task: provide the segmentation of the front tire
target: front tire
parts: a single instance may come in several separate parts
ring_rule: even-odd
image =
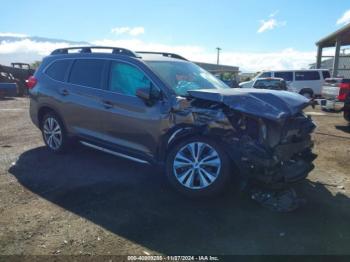
[[[170,182],[177,190],[186,195],[194,198],[211,196],[216,195],[224,191],[230,179],[230,163],[229,158],[221,146],[211,140],[204,137],[198,137],[185,140],[174,146],[168,155],[166,163],[166,170],[167,176]]]
[[[55,153],[62,153],[66,151],[69,146],[70,142],[63,124],[61,120],[55,113],[51,112],[50,112],[44,115],[41,125],[41,128],[43,139],[46,145],[49,150]]]

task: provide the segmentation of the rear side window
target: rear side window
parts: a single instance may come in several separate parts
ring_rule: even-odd
[[[320,80],[320,75],[318,71],[298,71],[300,72],[295,72],[295,77],[296,81],[305,81]]]
[[[322,71],[323,79],[330,78],[330,74],[329,71]]]
[[[53,62],[46,71],[45,73],[50,77],[55,80],[60,81],[64,81],[65,79],[66,73],[69,66],[71,62],[71,60],[59,60],[54,62]]]
[[[283,88],[283,86],[285,82],[278,80],[267,80],[263,79],[265,80],[257,80],[254,85],[254,88],[266,89],[270,89],[277,88],[275,89]]]
[[[75,61],[72,68],[69,81],[70,83],[79,85],[93,88],[102,89],[102,75],[104,67],[105,61],[100,59],[80,59]]]
[[[270,72],[266,72],[262,73],[260,76],[259,74],[259,78],[267,78],[272,77],[272,73]]]
[[[293,72],[275,72],[274,75],[277,78],[281,78],[285,80],[286,81],[293,81]]]
[[[137,68],[128,64],[113,62],[111,68],[110,77],[110,81],[109,90],[118,93],[132,96],[136,96],[136,90],[140,88],[147,88],[151,87],[151,82],[143,72]]]

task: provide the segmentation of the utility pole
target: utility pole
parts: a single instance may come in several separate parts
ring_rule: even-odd
[[[217,65],[219,65],[220,59],[220,51],[223,50],[219,47],[215,48],[217,49]]]

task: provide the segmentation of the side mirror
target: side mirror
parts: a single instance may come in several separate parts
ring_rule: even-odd
[[[136,92],[136,96],[143,100],[147,106],[151,106],[155,104],[155,102],[161,99],[162,97],[161,92],[152,86],[150,87],[146,87],[137,89]]]
[[[136,96],[143,100],[143,101],[148,102],[151,100],[151,96],[150,93],[151,89],[149,88],[140,88],[136,90]]]

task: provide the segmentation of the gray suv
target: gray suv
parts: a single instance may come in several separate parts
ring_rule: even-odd
[[[149,52],[133,52],[127,49],[111,47],[76,47],[57,49],[45,58],[36,73],[27,80],[31,100],[30,105],[30,115],[33,122],[41,131],[46,145],[51,152],[60,153],[68,150],[74,141],[95,149],[141,163],[156,165],[162,167],[173,186],[182,192],[193,197],[217,194],[230,184],[229,180],[234,177],[247,184],[257,184],[269,188],[281,188],[293,182],[303,180],[313,168],[312,161],[309,157],[313,144],[310,136],[315,127],[311,119],[303,114],[302,110],[309,105],[309,101],[300,95],[283,91],[251,89],[231,89],[218,79],[195,64],[176,54]]]

